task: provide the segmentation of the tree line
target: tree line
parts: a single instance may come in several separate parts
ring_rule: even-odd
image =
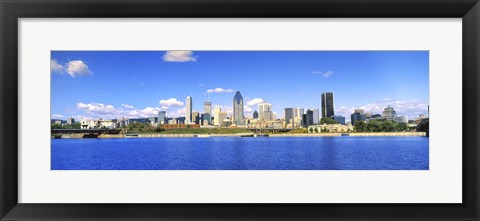
[[[370,120],[367,122],[363,121],[359,121],[355,122],[354,127],[354,131],[357,132],[401,132],[408,131],[408,125],[405,123],[399,123],[392,121],[388,120],[382,121],[374,120]]]

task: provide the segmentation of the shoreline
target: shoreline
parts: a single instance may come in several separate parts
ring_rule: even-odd
[[[127,139],[142,138],[207,138],[230,137],[399,137],[403,136],[416,137],[427,137],[426,132],[362,132],[357,133],[309,133],[287,134],[289,133],[281,134],[259,134],[249,133],[227,134],[162,134],[158,133],[142,134],[138,134],[135,136],[129,136],[125,134],[118,134],[114,135],[110,134],[102,134],[96,137],[100,139],[111,138]],[[62,134],[60,139],[83,139],[83,134]]]

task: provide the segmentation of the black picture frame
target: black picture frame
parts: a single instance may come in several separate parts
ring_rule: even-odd
[[[237,0],[120,0],[116,1],[102,0],[0,0],[1,29],[0,120],[0,220],[190,220],[194,219],[201,220],[271,220],[275,219],[290,220],[469,220],[479,220],[479,137],[479,101],[480,6],[477,0]],[[312,17],[351,17],[390,18],[394,17],[419,18],[439,18],[450,17],[462,18],[463,63],[462,90],[463,168],[463,204],[457,204],[120,204],[18,204],[18,139],[18,22],[18,18],[48,18],[71,18],[82,17],[89,18],[180,17],[209,17],[216,18],[239,17],[277,18]]]

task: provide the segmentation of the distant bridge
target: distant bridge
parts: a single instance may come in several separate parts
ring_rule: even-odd
[[[51,133],[54,134],[118,134],[123,130],[119,129],[51,129]]]
[[[428,138],[429,134],[429,118],[426,118],[424,119],[417,125],[416,130],[418,132],[426,132],[426,135]]]

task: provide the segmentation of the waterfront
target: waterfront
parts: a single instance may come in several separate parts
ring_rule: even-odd
[[[211,137],[209,138],[167,138],[131,139],[51,139],[51,170],[57,170],[429,170],[429,139],[425,137],[271,137],[267,138]]]

